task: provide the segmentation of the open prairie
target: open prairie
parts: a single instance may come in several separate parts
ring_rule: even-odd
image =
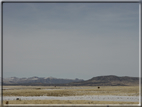
[[[139,86],[100,86],[100,88],[99,88],[96,86],[3,86],[3,97],[4,105],[6,101],[9,101],[9,104],[138,104],[139,102]]]

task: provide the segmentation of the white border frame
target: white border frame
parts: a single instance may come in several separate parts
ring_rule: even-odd
[[[126,106],[130,107],[135,106],[141,106],[142,101],[141,96],[142,96],[141,93],[141,61],[142,59],[141,54],[141,50],[142,46],[141,48],[142,42],[141,44],[142,35],[142,31],[141,33],[142,27],[142,0],[109,0],[111,1],[107,0],[88,0],[90,1],[84,0],[70,0],[72,1],[66,0],[63,1],[59,0],[42,0],[44,1],[36,0],[30,0],[32,1],[26,0],[22,1],[18,0],[13,0],[7,1],[9,0],[3,0],[5,1],[1,1],[1,12],[3,11],[2,8],[2,3],[15,3],[17,2],[22,3],[27,2],[28,4],[28,2],[32,3],[33,1],[33,3],[37,2],[35,3],[41,2],[46,3],[55,2],[59,3],[63,2],[64,4],[64,2],[71,3],[79,3],[77,2],[84,3],[139,3],[139,104],[132,104],[134,105],[130,104],[23,104],[25,105],[21,104],[8,104],[10,105],[3,104],[3,102],[1,101],[1,105],[2,107],[4,106],[8,107],[7,106],[19,107],[34,106],[46,107],[44,106],[53,107],[64,107],[66,106],[71,107],[78,106],[83,107],[87,107],[91,106],[89,107],[99,106],[104,107],[109,106],[113,107],[111,106]],[[3,24],[2,24],[3,19],[1,16],[1,82],[3,81],[2,76],[3,78],[3,30],[2,28]],[[2,89],[3,87],[2,85],[1,88],[1,94],[2,92],[3,93]],[[3,100],[2,96],[4,95],[2,94],[1,95],[1,99],[2,101]],[[3,85],[3,84],[4,83],[0,84]],[[2,14],[1,15],[2,17]]]

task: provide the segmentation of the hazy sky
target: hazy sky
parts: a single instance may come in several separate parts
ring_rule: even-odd
[[[107,75],[128,76],[132,76],[139,77],[139,3],[4,3],[3,6],[3,71],[4,77],[33,77],[31,76],[45,77],[68,78],[72,79],[76,78],[85,79],[89,79],[96,76]]]

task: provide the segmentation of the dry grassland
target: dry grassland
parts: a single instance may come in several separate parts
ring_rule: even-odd
[[[23,100],[19,101],[15,100],[11,100],[10,99],[9,104],[139,104],[139,102],[127,102],[113,101],[95,101],[81,100]],[[3,101],[4,105],[6,101]]]
[[[138,96],[139,94],[139,86],[100,86],[100,88],[99,90],[97,86],[55,86],[57,87],[51,86],[4,86],[3,95],[4,96],[72,96],[89,95],[114,95],[131,96]]]

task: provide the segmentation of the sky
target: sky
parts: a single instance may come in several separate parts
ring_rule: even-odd
[[[45,77],[66,78],[73,79],[77,78],[86,80],[93,77],[105,75],[128,76],[139,77],[139,3],[4,3],[3,6],[3,77],[34,77],[32,76]]]

